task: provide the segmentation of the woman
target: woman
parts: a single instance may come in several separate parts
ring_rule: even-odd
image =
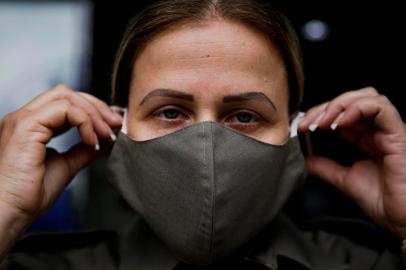
[[[297,111],[303,93],[303,75],[296,37],[285,18],[277,11],[253,0],[175,0],[165,0],[152,6],[130,23],[118,53],[113,76],[113,99],[117,105],[128,108],[124,121],[118,108],[112,109],[93,96],[73,91],[63,85],[58,85],[2,119],[0,138],[0,252],[4,259],[15,242],[33,220],[48,209],[76,173],[111,148],[101,140],[117,140],[110,157],[111,179],[140,217],[120,241],[118,250],[102,239],[87,245],[50,248],[46,253],[34,243],[45,245],[42,238],[26,245],[34,248],[10,254],[4,261],[3,268],[10,267],[80,269],[91,267],[106,269],[159,269],[188,268],[192,265],[214,267],[266,268],[307,269],[390,269],[401,269],[405,259],[387,252],[380,254],[358,246],[344,239],[320,233],[310,239],[304,236],[278,212],[300,179],[302,159],[297,150],[297,140],[289,137],[290,120]],[[406,238],[406,144],[405,126],[393,105],[372,87],[345,93],[308,111],[300,123],[299,130],[332,129],[364,150],[371,158],[346,168],[322,157],[307,157],[306,164],[307,170],[334,185],[352,198],[372,218],[402,239]],[[51,138],[73,127],[78,127],[82,142],[66,153],[60,154],[45,147]],[[125,126],[117,138],[112,130]]]

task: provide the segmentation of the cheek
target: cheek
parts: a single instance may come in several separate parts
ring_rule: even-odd
[[[176,130],[176,129],[161,128],[151,124],[150,122],[146,121],[141,121],[133,120],[128,122],[128,128],[127,126],[128,134],[131,138],[132,138],[137,141],[144,141],[149,140],[163,136],[172,132]]]
[[[288,139],[289,133],[289,125],[288,121],[284,122],[281,122],[276,125],[268,126],[264,127],[257,133],[250,135],[254,138],[258,140],[266,143],[279,145],[284,143]]]

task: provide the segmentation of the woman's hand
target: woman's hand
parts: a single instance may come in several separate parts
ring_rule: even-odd
[[[365,88],[360,90],[345,93],[330,101],[309,110],[300,125],[299,130],[303,132],[317,128],[335,130],[345,139],[355,144],[372,157],[367,160],[362,160],[355,163],[350,167],[344,167],[327,158],[314,156],[307,158],[306,163],[309,172],[332,184],[349,196],[372,218],[379,224],[386,227],[402,238],[406,238],[406,127],[395,107],[385,96],[381,95],[373,88]]]
[[[98,138],[114,138],[111,128],[120,126],[122,120],[120,115],[114,112],[103,102],[88,94],[73,91],[63,85],[59,85],[39,96],[18,110],[5,116],[0,123],[0,255],[3,255],[12,242],[21,234],[31,221],[40,215],[50,207],[69,182],[78,171],[100,155]],[[72,127],[77,127],[81,138],[82,142],[65,153],[61,154],[45,146],[54,137],[66,131]]]

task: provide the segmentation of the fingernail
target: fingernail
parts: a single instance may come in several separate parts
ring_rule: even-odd
[[[313,132],[317,129],[319,124],[323,118],[325,114],[325,111],[323,111],[316,119],[311,125],[310,123],[309,130]]]
[[[330,127],[332,130],[336,130],[339,124],[339,122],[342,117],[344,113],[345,112],[341,112],[337,117],[333,123],[332,123]]]
[[[95,135],[95,139],[96,143],[94,146],[94,150],[97,151],[101,150],[100,149],[99,141],[97,135]]]
[[[124,108],[117,106],[111,106],[110,108],[116,113],[120,115],[121,113],[121,115],[124,114],[125,110]]]
[[[115,142],[117,139],[116,135],[113,133],[111,133],[110,136],[111,141]]]
[[[120,123],[121,125],[123,121],[123,117],[121,115],[117,114],[116,115],[117,122],[118,120]]]
[[[113,140],[113,137],[116,138],[114,133],[111,128],[107,123],[103,122],[104,127],[105,125],[105,130],[109,132],[111,140]]]
[[[309,126],[309,130],[313,132],[318,128],[318,123],[314,123]]]

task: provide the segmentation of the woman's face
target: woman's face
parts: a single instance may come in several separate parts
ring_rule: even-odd
[[[204,121],[215,121],[261,141],[274,144],[282,144],[288,136],[289,118],[288,107],[289,91],[283,61],[276,48],[268,39],[261,34],[241,24],[222,20],[215,20],[197,24],[185,24],[159,34],[147,43],[146,47],[141,51],[134,65],[130,89],[128,113],[128,134],[136,140],[142,141],[158,137],[192,124]]]

